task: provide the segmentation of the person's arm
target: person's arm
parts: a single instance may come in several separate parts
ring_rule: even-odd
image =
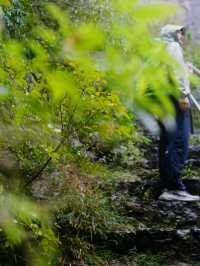
[[[182,94],[183,98],[188,96],[191,91],[190,90],[189,74],[188,67],[185,62],[184,59],[183,52],[181,47],[178,43],[174,42],[168,45],[167,50],[168,52],[177,64],[176,64],[174,68],[175,70],[175,74],[177,78],[179,84],[179,88]]]
[[[188,75],[188,68],[184,61],[183,53],[182,49],[178,43],[174,42],[175,43],[171,43],[167,48],[168,51],[171,56],[177,63],[177,65],[175,71],[176,76],[179,83],[180,87],[179,86],[182,95],[181,96],[179,100],[179,106],[181,110],[181,111],[185,112],[186,111],[190,108],[190,102],[188,96],[191,93],[190,88],[189,80]]]

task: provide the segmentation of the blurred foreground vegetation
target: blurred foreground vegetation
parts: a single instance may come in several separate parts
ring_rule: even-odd
[[[1,0],[0,65],[0,175],[1,179],[0,192],[0,232],[1,236],[0,265],[29,265],[33,266],[56,265],[68,265],[75,260],[75,265],[106,265],[104,259],[97,255],[94,243],[97,238],[106,239],[106,233],[122,225],[129,227],[131,221],[125,220],[111,204],[109,198],[115,180],[123,177],[128,167],[136,175],[137,163],[143,156],[138,146],[148,141],[142,134],[136,125],[137,118],[145,119],[147,113],[158,119],[173,117],[173,109],[168,98],[169,94],[177,95],[176,86],[170,59],[164,50],[163,44],[151,33],[156,26],[159,32],[160,21],[175,11],[174,7],[159,5],[142,5],[139,1],[119,0],[112,1],[88,0],[65,1]]]

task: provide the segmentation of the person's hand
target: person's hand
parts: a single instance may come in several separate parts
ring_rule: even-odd
[[[190,74],[192,74],[194,72],[194,68],[192,63],[188,62],[187,63],[187,67]]]
[[[187,66],[189,73],[194,74],[196,74],[199,78],[200,76],[200,69],[199,69],[191,63],[189,62],[187,62]]]
[[[190,107],[190,103],[188,98],[186,97],[184,98],[179,99],[179,104],[180,110],[184,112],[188,111]]]

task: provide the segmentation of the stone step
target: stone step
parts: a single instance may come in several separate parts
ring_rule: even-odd
[[[128,253],[132,249],[139,251],[152,251],[158,253],[158,252],[167,251],[169,252],[172,251],[175,253],[177,259],[184,259],[185,257],[189,257],[195,260],[200,260],[200,228],[183,229],[163,228],[142,228],[144,229],[130,230],[117,230],[110,233],[106,242],[106,246],[107,246],[111,249],[120,253]]]
[[[200,217],[199,219],[200,211],[200,202],[196,202],[190,203],[192,202],[168,201],[161,201],[143,202],[138,200],[134,202],[129,201],[124,205],[126,216],[133,217],[146,226],[157,227],[171,227],[175,228],[186,229],[191,228],[191,226],[195,226],[200,227]]]
[[[125,191],[129,193],[129,195],[133,195],[143,199],[145,194],[148,194],[151,199],[157,199],[158,194],[161,192],[161,184],[159,179],[157,178],[151,178],[150,176],[150,178],[142,180],[143,181],[137,180],[139,181],[121,181],[117,183],[116,190],[118,192],[124,192]],[[192,194],[196,195],[200,195],[200,177],[192,177],[194,178],[187,179],[183,179],[183,181],[188,191]]]
[[[198,228],[186,229],[188,230],[180,229],[158,229],[146,228],[148,229],[138,230],[136,233],[135,243],[137,250],[143,251],[150,250],[158,252],[159,251],[168,250],[172,250],[176,252],[176,257],[181,257],[188,256],[194,259],[200,259],[200,229]]]
[[[194,146],[190,146],[189,151],[189,158],[198,159],[200,158],[200,146],[194,145],[196,146],[192,145]]]
[[[189,165],[192,169],[193,167],[193,170],[197,169],[196,170],[200,167],[200,159],[196,158],[194,159],[190,159],[187,161],[187,165]]]
[[[133,217],[146,226],[156,227],[160,226],[161,227],[172,227],[182,229],[187,229],[193,226],[200,227],[200,202],[169,201],[158,200],[161,190],[160,182],[155,179],[153,180],[149,180],[129,182],[119,182],[117,187],[116,192],[112,197],[114,204],[119,206],[123,206],[124,214],[130,217]],[[184,182],[188,190],[191,194],[200,195],[200,179],[184,179]],[[124,201],[123,195],[126,195],[126,199]]]

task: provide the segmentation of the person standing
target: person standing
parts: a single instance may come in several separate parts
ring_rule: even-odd
[[[188,154],[189,138],[191,127],[190,115],[189,111],[190,107],[190,99],[189,97],[190,91],[189,72],[188,67],[184,60],[183,49],[183,45],[186,31],[185,27],[176,25],[167,25],[162,28],[161,33],[162,40],[165,42],[167,51],[175,62],[175,74],[179,83],[181,94],[181,98],[177,100],[173,96],[171,99],[175,109],[175,126],[172,131],[168,129],[161,123],[161,131],[159,147],[159,172],[163,191],[159,198],[161,200],[169,200],[192,201],[199,201],[200,197],[195,195],[188,193],[182,179],[182,173]]]

